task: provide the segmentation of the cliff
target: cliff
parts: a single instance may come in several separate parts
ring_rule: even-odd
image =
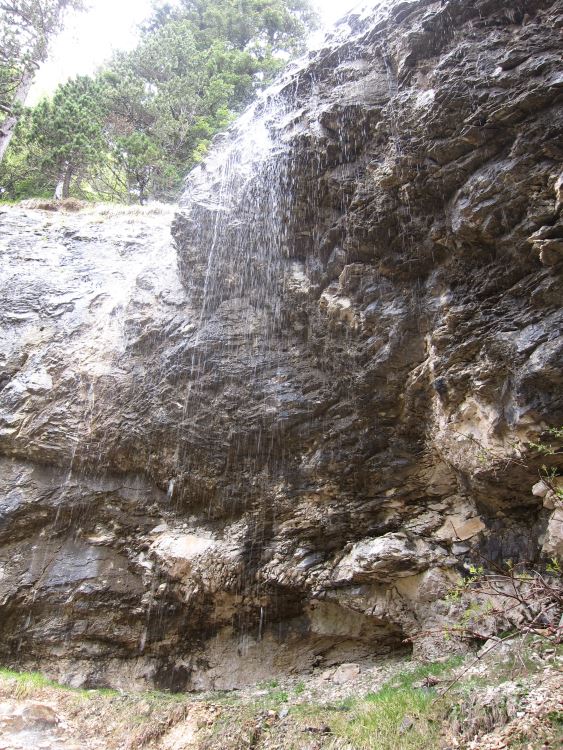
[[[429,657],[444,649],[442,627],[460,615],[447,595],[469,564],[539,559],[562,554],[561,510],[535,486],[543,463],[556,468],[557,456],[542,456],[529,445],[562,421],[561,366],[562,234],[560,0],[403,1],[346,18],[322,48],[297,65],[215,144],[206,162],[191,175],[173,226],[175,250],[169,245],[167,215],[58,217],[13,208],[2,216],[0,427],[0,643],[4,662],[42,668],[74,684],[158,684],[177,688],[230,687],[283,671],[376,656],[413,642],[416,654]]]

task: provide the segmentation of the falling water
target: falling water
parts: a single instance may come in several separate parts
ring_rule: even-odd
[[[205,248],[196,266],[180,267],[194,295],[200,302],[200,318],[196,340],[198,344],[205,322],[228,301],[247,299],[254,309],[266,310],[275,316],[276,286],[279,282],[279,264],[284,255],[288,193],[284,184],[287,151],[283,142],[275,139],[272,128],[280,119],[287,104],[272,92],[246,113],[227,137],[228,141],[223,148],[215,148],[206,163],[191,174],[182,203],[182,222],[198,248]]]
[[[245,516],[246,534],[242,551],[244,570],[237,583],[239,600],[249,604],[247,613],[242,605],[235,616],[242,643],[246,636],[262,641],[273,619],[271,612],[278,591],[266,593],[256,574],[277,515],[273,476],[282,485],[284,478],[287,401],[293,398],[284,349],[298,329],[286,333],[287,300],[289,286],[306,289],[311,275],[307,263],[320,265],[320,239],[315,217],[318,210],[317,177],[325,170],[328,157],[314,148],[299,150],[310,162],[296,164],[295,143],[303,144],[310,135],[311,124],[300,117],[306,103],[318,96],[317,77],[322,78],[323,66],[341,64],[339,46],[343,38],[351,39],[346,23],[334,34],[332,46],[319,53],[312,67],[307,59],[292,66],[225,134],[217,138],[207,160],[190,175],[173,232],[182,246],[178,265],[190,302],[184,306],[195,313],[174,353],[155,363],[146,391],[142,382],[135,382],[127,398],[146,395],[153,382],[171,385],[169,379],[179,374],[172,391],[181,394],[169,475],[158,478],[162,495],[155,495],[165,505],[178,504],[175,509],[184,522],[182,529],[192,529],[188,509],[201,527],[219,518],[225,526]],[[117,381],[110,376],[117,369],[119,356],[130,354],[126,325],[141,269],[125,254],[117,259],[108,250],[106,260],[102,243],[92,243],[93,251],[102,255],[101,265],[116,264],[103,296],[99,289],[87,289],[97,327],[93,333],[101,351],[110,351],[115,359],[106,361],[102,356],[100,371],[88,361],[75,365],[84,375],[79,382],[82,417],[75,422],[75,435],[66,437],[71,449],[65,485],[81,499],[86,472],[106,472],[107,450],[98,423]],[[231,384],[239,388],[235,399],[257,405],[251,416],[251,423],[238,433],[229,434],[229,423],[222,434],[198,431],[198,419],[209,412],[212,394]],[[165,597],[160,594],[166,572],[145,558],[134,558],[149,585],[143,602],[147,622],[139,638],[139,652],[147,654],[162,628]],[[202,454],[217,453],[224,460],[224,475],[231,479],[219,485],[216,492],[201,490],[207,509],[199,502],[197,486],[186,487]],[[348,131],[348,113],[342,112],[330,137],[340,164],[354,163],[358,145]],[[79,537],[81,518],[62,519]],[[146,267],[158,268],[158,246]],[[356,14],[357,33],[362,33],[362,14]],[[75,516],[88,514],[80,501]],[[208,398],[207,411],[200,409],[201,400]],[[191,591],[182,604],[192,606]],[[151,465],[144,466],[151,480]],[[303,410],[311,408],[305,397]]]
[[[259,101],[242,116],[226,135],[219,137],[206,162],[191,174],[175,226],[177,236],[181,235],[184,251],[180,257],[180,273],[198,310],[198,322],[190,342],[189,382],[185,391],[182,420],[178,430],[179,442],[193,422],[193,408],[198,409],[199,377],[215,367],[229,349],[245,348],[255,364],[255,376],[259,369],[274,367],[280,353],[271,349],[272,332],[279,325],[284,274],[288,267],[290,252],[287,241],[292,197],[291,178],[288,171],[289,147],[278,134],[292,105],[286,89],[293,79],[289,76],[275,88],[269,89]],[[190,457],[178,449],[177,456],[178,473],[186,472]]]
[[[320,264],[321,247],[316,225],[318,178],[326,167],[326,156],[310,149],[310,163],[296,163],[294,145],[307,138],[312,124],[299,119],[303,107],[318,95],[316,76],[323,65],[339,65],[339,48],[343,38],[350,39],[352,29],[344,22],[312,68],[308,58],[292,66],[226,133],[215,140],[207,160],[190,174],[173,231],[180,247],[179,268],[182,279],[197,309],[198,322],[187,347],[189,353],[174,478],[169,485],[169,495],[181,494],[182,482],[197,465],[197,420],[201,400],[231,381],[240,389],[242,376],[250,404],[263,398],[264,426],[258,420],[246,432],[254,436],[244,446],[237,444],[238,436],[218,435],[207,450],[234,456],[228,469],[236,474],[238,460],[241,477],[253,477],[241,507],[230,486],[220,488],[220,494],[208,500],[208,518],[219,517],[226,522],[242,511],[253,513],[248,532],[245,578],[240,582],[240,594],[253,593],[254,602],[263,601],[255,576],[276,510],[273,500],[266,517],[260,477],[270,478],[284,463],[284,439],[271,431],[272,422],[283,423],[284,398],[283,385],[287,285],[308,283],[307,264]],[[348,131],[348,115],[344,110],[333,134],[342,164],[354,162],[359,146]],[[371,2],[353,15],[357,35],[363,33],[363,22],[386,2]],[[253,626],[260,641],[268,624],[267,606],[256,604]],[[246,480],[236,482],[239,495]],[[245,623],[239,623],[244,638]]]
[[[237,381],[252,361],[251,389],[263,377],[273,380],[283,357],[272,342],[280,320],[281,289],[290,254],[287,244],[289,215],[292,194],[288,169],[289,148],[277,133],[292,102],[280,93],[287,84],[285,80],[277,89],[272,89],[243,116],[212,151],[209,159],[190,176],[175,228],[188,246],[187,256],[180,260],[180,272],[198,308],[199,320],[191,342],[189,383],[186,388],[182,423],[179,427],[179,437],[192,429],[202,392],[200,376]],[[258,484],[264,471],[264,455],[271,451],[258,424],[254,434],[255,448],[249,451],[227,436],[218,436],[218,440],[230,443],[226,453],[236,456],[243,450],[246,469]],[[249,564],[245,579],[240,581],[241,597],[252,587],[252,566],[261,554],[265,521],[256,518],[246,554]],[[177,472],[184,475],[190,470],[190,451],[178,450]],[[241,640],[241,653],[245,652],[248,628],[243,613],[235,617]],[[232,501],[227,488],[215,502],[222,504],[221,515],[228,518]],[[260,606],[256,634],[261,641],[266,621],[265,608]],[[223,358],[231,350],[234,354],[231,373],[222,372]],[[237,366],[237,357],[243,358]]]

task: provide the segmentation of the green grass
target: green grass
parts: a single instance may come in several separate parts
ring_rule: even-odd
[[[421,748],[430,749],[438,746],[440,732],[444,709],[436,703],[437,693],[434,688],[415,688],[413,685],[427,677],[444,675],[460,664],[462,659],[454,658],[445,662],[423,665],[409,672],[404,672],[383,686],[379,691],[367,695],[362,699],[351,701],[349,712],[333,716],[329,722],[333,734],[349,743],[354,748],[369,750],[417,750]]]
[[[434,662],[426,664],[422,664],[411,670],[403,672],[394,679],[387,684],[393,687],[412,688],[413,684],[422,680],[428,677],[439,677],[461,665],[463,661],[463,657],[457,656],[442,662]]]
[[[186,701],[187,694],[185,693],[168,692],[156,690],[150,690],[150,691],[141,693],[138,695],[147,699],[151,703],[159,704],[160,703],[182,703]]]
[[[416,750],[420,748],[433,748],[438,738],[440,726],[436,719],[430,716],[430,709],[434,696],[410,689],[387,688],[382,690],[376,698],[359,701],[350,714],[344,717],[332,720],[330,724],[333,734],[349,742],[353,747],[377,750]]]
[[[19,672],[0,667],[0,679],[9,680],[14,680],[19,684],[34,688],[61,687],[58,683],[45,677],[45,676],[39,673],[31,672]]]
[[[274,710],[278,708],[289,700],[289,694],[287,691],[279,689],[268,690],[268,694],[260,697],[253,701],[253,703],[248,705],[253,705],[256,710]],[[236,698],[234,702],[238,702]]]
[[[294,687],[293,691],[296,696],[302,695],[305,690],[305,684],[303,681],[299,681]]]
[[[35,672],[19,672],[5,668],[0,667],[0,680],[13,681],[16,685],[16,692],[19,694],[24,693],[31,693],[32,691],[47,688],[62,690],[70,692],[86,697],[97,695],[108,697],[119,695],[118,691],[107,688],[87,689],[70,687],[61,684],[44,676],[43,674]]]
[[[411,663],[405,671],[394,676],[378,690],[361,697],[350,697],[325,703],[307,701],[299,696],[306,691],[306,684],[301,681],[284,691],[277,679],[262,683],[263,696],[245,696],[230,692],[210,693],[209,700],[221,708],[213,727],[209,748],[244,747],[248,733],[256,727],[286,750],[300,750],[311,737],[322,736],[322,746],[330,750],[439,750],[444,739],[442,735],[444,727],[455,732],[458,724],[463,727],[473,703],[472,696],[483,687],[508,680],[515,681],[522,675],[522,691],[526,690],[525,677],[533,673],[526,665],[526,656],[530,646],[527,641],[513,658],[495,664],[494,673],[464,678],[439,698],[444,688],[448,688],[457,668],[465,661],[459,656],[447,661],[418,666]],[[34,692],[46,688],[69,691],[77,697],[77,705],[86,700],[119,695],[120,699],[106,702],[107,710],[142,733],[159,717],[183,716],[181,703],[189,707],[190,699],[184,694],[152,691],[136,694],[123,694],[110,690],[83,690],[64,687],[38,673],[22,673],[0,668],[0,681],[19,698],[32,696]],[[563,740],[563,717],[559,711],[553,711],[545,721],[545,741]],[[515,738],[510,750],[526,750],[527,746],[520,738]],[[440,683],[436,688],[424,686],[424,680],[429,677],[439,678]],[[559,647],[550,647],[554,657],[559,651]],[[486,711],[476,700],[476,711]],[[545,647],[534,642],[532,646],[537,649]],[[280,717],[279,710],[285,706],[284,712]]]
[[[444,705],[436,701],[438,694],[434,688],[416,688],[412,686],[430,676],[447,678],[453,669],[462,663],[462,658],[455,657],[445,662],[422,665],[398,675],[384,685],[381,689],[362,698],[349,698],[330,704],[319,705],[304,703],[291,707],[291,715],[301,724],[327,725],[333,736],[329,747],[362,750],[430,750],[439,746],[439,737],[442,723],[451,705],[446,701]]]

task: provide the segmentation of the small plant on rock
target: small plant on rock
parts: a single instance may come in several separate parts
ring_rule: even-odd
[[[484,615],[495,619],[503,629],[508,628],[508,638],[518,634],[535,633],[555,643],[563,642],[563,579],[561,565],[557,559],[551,559],[542,570],[528,566],[524,563],[514,564],[510,559],[501,567],[490,562],[487,569],[483,566],[471,566],[468,577],[459,583],[449,595],[449,601],[457,603],[470,599],[468,606],[458,622],[447,630],[452,634],[469,638],[488,639],[488,633],[479,633],[479,622]]]

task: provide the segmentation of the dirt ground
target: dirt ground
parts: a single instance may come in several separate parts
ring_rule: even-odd
[[[130,694],[99,690],[86,691],[60,687],[37,675],[0,672],[0,750],[251,750],[359,750],[462,749],[467,750],[551,750],[563,739],[563,656],[555,649],[530,666],[518,655],[510,654],[510,666],[506,667],[506,654],[480,661],[475,658],[430,669],[403,658],[387,659],[375,664],[349,664],[277,682],[263,683],[245,690],[226,693],[176,695],[154,692]],[[376,707],[381,721],[391,722],[382,735],[369,729]],[[389,709],[382,713],[383,698],[389,702]]]

